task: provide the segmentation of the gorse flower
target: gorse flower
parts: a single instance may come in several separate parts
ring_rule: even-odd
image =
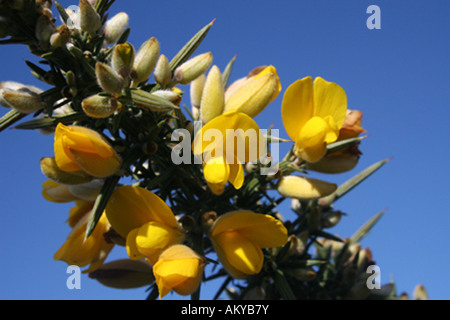
[[[187,295],[191,294],[198,289],[201,281],[204,267],[206,263],[204,258],[200,257],[197,253],[187,246],[181,244],[177,244],[169,247],[160,255],[159,260],[153,265],[153,272],[158,289],[160,299],[166,295],[172,290],[181,295]]]
[[[287,231],[282,222],[268,215],[242,210],[222,214],[212,225],[209,231],[209,235],[219,259],[227,271],[235,278],[243,278],[248,275],[259,273],[262,269],[264,258],[261,248],[270,248],[283,246],[288,241]]]
[[[361,143],[358,141],[342,149],[329,153],[328,153],[317,162],[313,163],[307,163],[305,168],[311,170],[324,173],[340,173],[348,171],[354,168],[358,163],[361,153],[358,146]],[[361,133],[365,133],[366,131],[361,125],[362,112],[358,110],[347,110],[345,121],[340,129],[337,141],[354,138],[358,137]]]
[[[284,95],[282,103],[282,118],[284,126],[288,134],[295,143],[295,154],[300,158],[308,162],[317,162],[326,154],[326,145],[337,140],[340,129],[345,120],[347,108],[347,99],[345,91],[338,85],[318,77],[313,81],[311,77],[306,77],[296,81],[288,87]]]
[[[254,120],[249,116],[243,113],[233,111],[228,112],[216,117],[207,123],[197,134],[194,139],[193,146],[194,155],[202,156],[204,165],[203,170],[205,178],[213,193],[218,194],[222,193],[228,181],[237,189],[241,187],[244,181],[244,171],[241,163],[255,161],[259,159],[265,150],[265,141],[260,129]]]
[[[101,266],[114,246],[112,243],[108,243],[105,239],[104,234],[109,230],[110,226],[105,214],[102,215],[94,231],[89,237],[85,238],[86,227],[92,212],[93,202],[89,203],[81,201],[76,203],[76,207],[72,209],[68,219],[69,225],[73,228],[64,244],[60,248],[54,255],[54,260],[61,260],[71,265],[76,265],[80,267],[90,265],[88,269],[82,272],[92,272]]]
[[[104,178],[116,173],[120,167],[122,160],[113,148],[101,134],[94,130],[79,126],[66,126],[60,123],[56,126],[55,134],[54,151],[56,164],[61,170],[70,172],[82,170],[90,175],[100,178]]]
[[[140,187],[126,186],[120,186],[113,193],[106,207],[105,211],[113,229],[126,240],[126,244],[127,252],[130,258],[137,260],[145,258],[152,264],[156,262],[160,254],[168,247],[182,242],[184,238],[184,233],[179,226],[169,206],[160,198],[152,192]]]

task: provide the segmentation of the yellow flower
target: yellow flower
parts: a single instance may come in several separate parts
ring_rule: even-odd
[[[311,77],[306,77],[295,82],[288,87],[284,95],[282,103],[282,118],[284,126],[288,134],[295,143],[296,148],[295,152],[298,157],[308,162],[317,162],[325,155],[327,144],[336,141],[339,135],[339,131],[345,120],[347,108],[347,99],[345,91],[338,85],[318,77],[313,81]]]
[[[275,67],[271,66],[263,66],[253,69],[246,78],[239,79],[231,84],[227,89],[225,93],[225,101],[224,112],[233,111],[243,112],[253,118],[266,108],[278,95],[281,90],[281,84]]]
[[[202,155],[202,159],[204,164],[204,176],[213,193],[218,194],[222,193],[228,180],[237,190],[241,187],[244,181],[244,171],[241,163],[255,161],[261,157],[265,147],[265,142],[264,137],[255,121],[249,116],[243,113],[237,112],[227,112],[209,121],[196,135],[193,144],[193,150],[195,155]]]
[[[138,260],[146,257],[151,264],[155,263],[162,251],[171,245],[181,243],[184,239],[184,233],[180,228],[170,207],[160,198],[150,191],[140,187],[126,186],[121,186],[116,189],[112,195],[106,207],[105,211],[113,229],[126,240],[126,246],[129,257],[134,260]]]
[[[59,168],[64,171],[70,172],[82,170],[87,173],[95,177],[104,178],[116,173],[120,167],[122,161],[115,151],[105,138],[95,131],[81,126],[66,126],[60,123],[56,127],[55,135],[54,150],[56,163]]]
[[[205,260],[196,253],[190,248],[184,245],[179,244],[168,247],[164,252],[162,252],[158,260],[153,267],[153,272],[158,289],[160,298],[164,297],[166,295],[172,290],[181,295],[189,295],[196,291],[200,284],[205,263]]]
[[[358,163],[361,153],[358,146],[359,142],[340,150],[327,154],[317,162],[313,163],[308,163],[305,168],[311,170],[324,173],[340,173],[348,171],[354,168]],[[362,112],[357,110],[347,110],[345,121],[340,129],[337,141],[358,137],[361,133],[365,133],[366,131],[361,125]]]
[[[93,232],[89,237],[85,238],[85,233],[88,221],[92,212],[93,202],[91,204],[89,209],[89,203],[81,202],[76,202],[76,207],[72,208],[69,218],[69,225],[74,227],[65,242],[55,254],[54,259],[63,261],[70,265],[78,265],[80,268],[90,264],[88,269],[83,273],[91,272],[99,268],[103,263],[115,244],[109,243],[105,240],[104,235],[109,229],[110,225],[105,215],[103,213]]]
[[[212,242],[219,259],[227,271],[235,278],[243,278],[247,275],[259,273],[262,269],[264,258],[262,248],[270,248],[282,246],[287,242],[288,238],[286,229],[280,221],[268,215],[256,213],[249,211],[241,210],[227,213],[219,217],[213,224],[209,232],[209,237]]]

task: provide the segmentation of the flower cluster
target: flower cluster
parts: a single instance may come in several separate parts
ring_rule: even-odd
[[[342,282],[341,269],[361,271],[371,260],[370,250],[356,250],[360,237],[345,241],[327,231],[341,221],[343,213],[333,207],[334,202],[387,162],[381,161],[364,170],[341,186],[309,176],[310,172],[339,173],[354,169],[361,155],[362,111],[348,109],[346,92],[337,84],[318,77],[302,77],[288,86],[283,93],[276,66],[270,65],[258,66],[239,79],[229,83],[235,57],[223,68],[215,64],[212,52],[195,53],[214,22],[201,28],[170,61],[161,51],[159,41],[151,36],[137,49],[128,41],[128,16],[124,11],[108,19],[107,11],[114,0],[79,0],[79,11],[75,12],[54,3],[62,22],[52,16],[52,1],[0,1],[0,34],[5,43],[27,43],[32,53],[45,60],[50,69],[27,62],[37,78],[52,86],[48,91],[10,81],[0,82],[0,104],[10,109],[0,120],[1,131],[30,114],[34,119],[17,124],[17,128],[34,129],[54,135],[54,154],[41,158],[41,170],[46,179],[42,186],[43,198],[53,202],[74,203],[67,221],[72,231],[54,255],[54,259],[88,268],[84,272],[104,285],[116,288],[152,287],[149,297],[163,297],[172,291],[198,299],[202,282],[225,276],[225,283],[240,283],[241,292],[222,286],[217,295],[225,291],[233,298],[304,299],[325,297],[336,298],[367,298],[371,293],[358,289],[361,279],[348,277]],[[280,112],[287,138],[279,138],[269,130],[262,130],[254,119],[280,96],[282,100]],[[280,204],[287,199],[291,200],[294,218],[288,220],[279,212]],[[283,159],[275,159],[270,151],[279,144],[289,144],[289,149]],[[122,260],[105,262],[112,248],[124,248],[126,255]],[[183,111],[181,101],[188,92],[191,105]],[[217,272],[207,275],[207,265],[213,265]],[[341,244],[339,249],[329,249],[331,241]],[[373,221],[364,227],[366,231],[373,225]]]

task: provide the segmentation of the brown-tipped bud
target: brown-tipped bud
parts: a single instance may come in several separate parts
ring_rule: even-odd
[[[12,106],[3,98],[3,94],[6,92],[17,91],[30,91],[39,94],[43,91],[42,90],[34,86],[29,85],[25,85],[21,83],[13,81],[2,81],[4,82],[0,82],[0,106],[11,108]]]
[[[115,43],[120,37],[126,29],[128,25],[129,21],[129,17],[127,13],[123,12],[119,12],[111,18],[106,21],[104,28],[105,43],[108,45]]]
[[[66,43],[70,40],[71,36],[71,32],[68,26],[64,24],[57,28],[56,32],[53,33],[50,38],[50,44],[52,48],[62,47],[66,45]]]
[[[132,74],[133,87],[136,87],[139,83],[147,80],[153,71],[158,60],[160,50],[160,46],[158,40],[153,37],[143,43],[137,52],[135,57]]]
[[[323,228],[331,228],[337,225],[341,219],[342,217],[342,212],[340,211],[331,211],[327,212],[323,212],[321,220],[323,221],[321,223]]]
[[[179,92],[171,90],[157,90],[152,93],[154,95],[162,98],[167,100],[171,102],[175,105],[179,105],[182,99],[182,95]]]
[[[115,46],[115,47],[112,53],[111,64],[112,67],[117,73],[120,77],[121,76],[127,83],[130,76],[134,61],[135,55],[135,51],[133,46],[129,43],[123,43]],[[127,86],[127,84],[124,85]]]
[[[118,75],[113,68],[101,62],[97,62],[95,67],[95,71],[98,83],[104,91],[114,95],[119,95],[123,87],[123,78]]]
[[[413,297],[414,300],[429,300],[429,297],[427,292],[424,286],[420,284],[414,288]]]
[[[172,78],[172,74],[170,70],[168,58],[165,55],[161,54],[156,64],[154,72],[154,77],[156,82],[163,88],[165,88],[170,82]]]
[[[55,157],[45,157],[40,160],[40,167],[43,174],[50,179],[55,182],[60,184],[69,185],[83,184],[91,181],[93,177],[89,175],[82,171],[67,172],[59,169],[54,158]]]
[[[205,82],[206,80],[206,74],[204,73],[198,77],[190,83],[190,93],[191,111],[193,115],[194,119],[197,119],[199,115],[199,110],[201,102],[201,99]]]
[[[98,269],[88,274],[90,278],[95,279],[102,284],[108,287],[120,289],[138,288],[144,286],[149,285],[154,282],[154,279],[151,266],[143,261],[126,259],[119,260],[113,261],[104,264]]]
[[[212,211],[204,214],[202,218],[202,225],[205,232],[206,233],[208,233],[214,222],[217,218],[217,213],[213,211]]]
[[[116,99],[105,96],[97,95],[93,95],[84,99],[82,102],[82,108],[85,113],[89,116],[93,118],[105,118],[111,116],[117,110],[118,110],[121,105]]]
[[[27,114],[34,112],[45,107],[41,100],[40,95],[32,91],[25,87],[12,91],[7,90],[3,91],[2,96],[4,101],[11,107],[22,113]]]
[[[224,107],[224,102],[225,98],[224,93],[225,90],[222,75],[218,67],[214,65],[209,72],[205,82],[201,99],[200,110],[200,117],[203,122],[206,123],[218,116],[222,114]]]
[[[337,185],[335,184],[316,179],[291,175],[289,176],[285,176],[281,178],[278,184],[278,192],[282,195],[286,197],[294,198],[303,200],[307,200],[316,199],[329,195],[337,189]]]
[[[176,81],[182,84],[187,84],[194,80],[201,75],[206,72],[211,65],[213,60],[213,56],[211,52],[200,54],[188,60],[182,64],[175,70],[174,74]]]
[[[81,30],[85,31],[92,35],[96,33],[100,29],[101,25],[101,18],[92,4],[87,0],[79,0],[79,10],[80,26]]]

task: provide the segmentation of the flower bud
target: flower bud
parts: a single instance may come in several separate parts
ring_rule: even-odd
[[[39,94],[25,87],[20,88],[20,89],[12,91],[8,90],[4,90],[2,93],[3,100],[7,103],[8,106],[12,107],[18,111],[22,113],[27,114],[34,112],[45,107],[45,106],[42,102]]]
[[[82,171],[68,172],[61,170],[56,164],[54,157],[45,157],[40,160],[40,165],[42,173],[47,177],[56,183],[68,185],[81,184],[86,183],[92,180],[92,176],[89,175]]]
[[[172,78],[172,76],[169,65],[169,61],[165,55],[161,54],[156,64],[154,72],[155,81],[159,84],[160,84],[162,88],[165,88],[170,82]]]
[[[132,68],[134,61],[135,54],[134,47],[129,43],[123,43],[115,46],[112,55],[111,64],[112,68],[116,71],[118,75],[122,77],[127,82],[129,78]]]
[[[179,105],[182,99],[182,97],[179,92],[172,90],[157,90],[152,93],[152,94],[159,97],[163,98],[171,102],[175,105]]]
[[[54,25],[49,17],[45,15],[41,15],[38,19],[36,24],[35,31],[36,38],[39,40],[39,46],[44,49],[48,49],[48,47],[51,36],[55,31],[55,25]]]
[[[203,88],[203,92],[201,97],[200,112],[200,116],[203,122],[206,123],[222,113],[224,106],[224,87],[222,75],[218,67],[214,65],[209,72],[207,77]]]
[[[341,219],[342,217],[342,212],[340,211],[330,211],[324,213],[321,218],[322,222],[322,227],[325,228],[331,228],[337,225]]]
[[[50,44],[52,48],[62,47],[66,45],[66,43],[70,40],[71,34],[71,32],[68,26],[64,24],[63,24],[57,28],[56,32],[53,33],[50,38]]]
[[[51,180],[46,180],[42,185],[42,194],[45,199],[52,202],[59,203],[65,203],[77,200],[80,200],[69,191],[68,185],[60,184],[55,182]]]
[[[0,82],[0,106],[5,106],[3,107],[11,108],[12,106],[5,100],[3,96],[4,92],[19,91],[30,91],[39,94],[43,91],[42,90],[34,86],[29,85],[25,85],[21,83],[13,81],[3,81],[5,82]]]
[[[108,287],[120,289],[138,288],[153,283],[154,279],[151,266],[143,261],[136,261],[128,259],[120,259],[103,264],[100,268],[90,273],[89,274],[89,278],[94,279]]]
[[[104,181],[100,179],[95,179],[87,183],[75,185],[70,185],[68,186],[70,193],[77,197],[79,199],[87,201],[95,201],[104,183]]]
[[[136,87],[139,83],[147,80],[154,69],[159,56],[160,48],[159,42],[156,38],[152,37],[143,43],[137,52],[135,58],[133,66],[133,70],[131,75],[133,80],[133,87]]]
[[[429,300],[429,297],[427,292],[424,286],[420,284],[414,288],[413,297],[414,300]]]
[[[101,26],[101,18],[92,4],[87,0],[79,0],[79,10],[80,26],[81,30],[85,31],[92,35],[96,33]]]
[[[305,169],[323,173],[333,174],[346,172],[352,170],[358,164],[361,153],[357,145],[354,145],[338,151],[328,154],[323,157],[318,161],[313,163],[307,162],[305,166]]]
[[[201,98],[204,86],[206,80],[206,76],[204,72],[203,74],[198,77],[191,82],[190,85],[190,94],[191,110],[193,117],[193,119],[198,119],[199,117],[199,111],[201,100]]]
[[[329,195],[337,189],[337,185],[335,184],[316,179],[291,175],[289,176],[285,176],[281,178],[278,184],[278,192],[282,195],[286,197],[295,198],[303,200],[307,200],[316,199],[325,196]]]
[[[123,87],[123,78],[118,75],[113,68],[101,62],[97,62],[95,68],[96,77],[98,82],[100,86],[104,91],[114,95],[119,95]]]
[[[225,103],[224,112],[235,110],[239,112],[243,112],[252,117],[254,117],[260,113],[270,103],[275,99],[281,90],[280,82],[276,70],[272,65],[264,68],[262,71],[245,79],[241,79],[231,85],[227,90],[225,95],[226,99]]]
[[[206,71],[211,65],[213,60],[213,56],[211,52],[200,54],[188,60],[182,64],[175,70],[174,74],[175,78],[179,83],[183,84],[187,84],[194,80],[201,75],[206,72]]]
[[[106,21],[104,28],[105,44],[110,45],[114,43],[118,40],[125,30],[127,26],[129,21],[129,17],[127,13],[123,12],[119,12],[114,16]]]

